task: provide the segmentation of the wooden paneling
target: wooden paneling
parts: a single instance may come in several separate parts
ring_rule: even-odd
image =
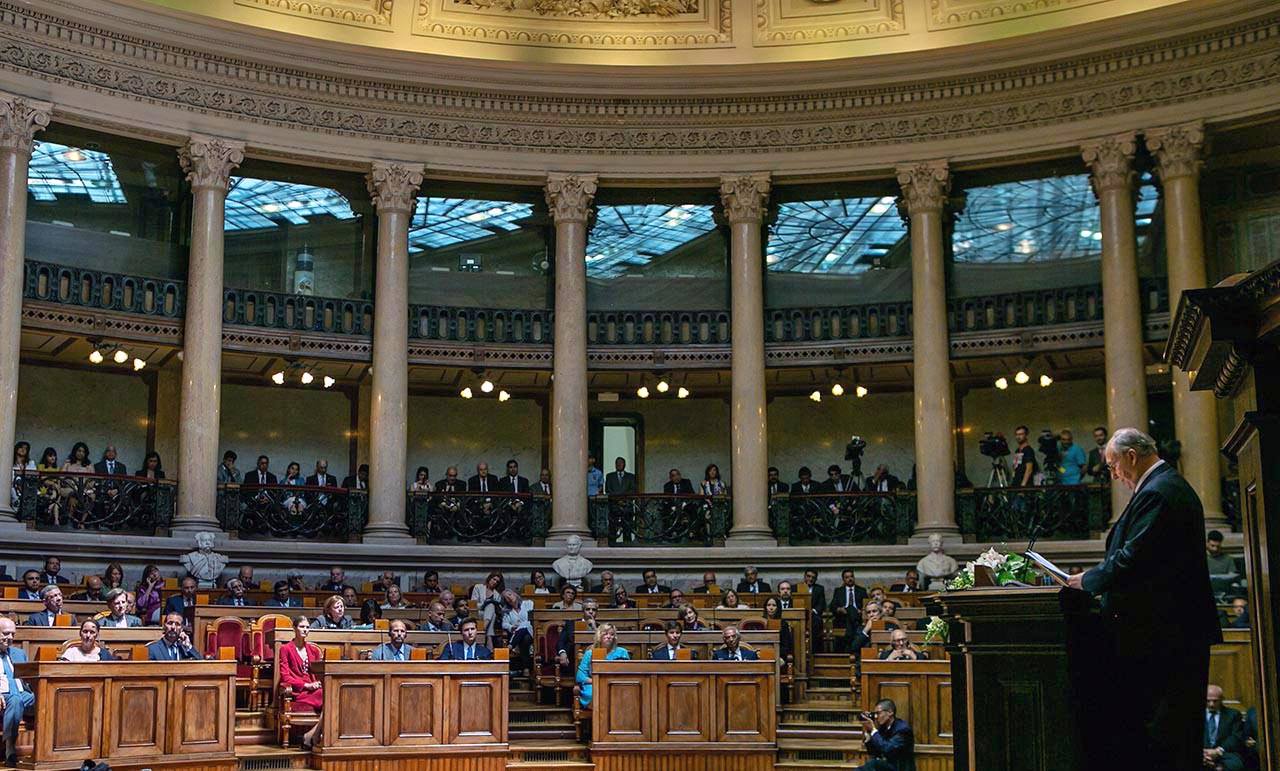
[[[1243,711],[1251,707],[1257,706],[1255,668],[1250,639],[1250,631],[1246,629],[1223,629],[1224,643],[1211,647],[1210,670],[1210,682],[1221,686],[1224,691],[1224,704]]]
[[[774,757],[768,754],[746,755],[724,755],[658,752],[593,754],[592,759],[598,771],[774,771]],[[925,771],[920,766],[917,771]]]
[[[593,711],[593,721],[599,721],[597,729],[593,724],[593,731],[598,741],[627,742],[657,742],[654,723],[655,719],[652,697],[655,679],[649,677],[616,675],[603,680],[593,678],[593,699],[597,705]],[[592,668],[599,668],[593,659]]]
[[[443,677],[415,676],[393,676],[389,681],[388,702],[388,724],[386,740],[389,745],[418,745],[439,743],[443,741],[443,720],[444,688]]]
[[[317,757],[314,767],[320,771],[506,771],[507,762],[505,753],[501,755],[470,755],[454,754],[439,756],[417,756],[407,757],[385,756],[371,757],[367,754],[361,758]]]
[[[484,744],[506,741],[505,726],[507,718],[507,679],[492,676],[480,677],[463,675],[447,678],[446,683],[446,723],[445,742],[451,744]],[[500,662],[505,667],[507,662]]]
[[[705,675],[680,675],[658,676],[656,684],[657,694],[656,717],[656,741],[707,741],[711,734],[712,708],[712,677]]]

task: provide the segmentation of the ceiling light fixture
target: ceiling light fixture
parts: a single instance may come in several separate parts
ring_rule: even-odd
[[[1039,379],[1039,383],[1041,387],[1049,387],[1054,382],[1052,377],[1047,374],[1042,374]]]
[[[821,402],[822,395],[820,390],[815,390],[809,395],[809,399],[815,402]]]
[[[1015,373],[1013,380],[1019,385],[1026,384],[1030,379],[1029,374],[1025,370],[1021,369]]]
[[[123,364],[129,360],[129,356],[128,352],[122,349],[117,349],[112,357],[114,361],[119,364]]]
[[[300,380],[303,385],[309,385],[314,381],[314,377],[312,373],[308,371],[304,371],[300,376]]]
[[[465,399],[469,399],[473,398],[473,390],[469,387],[464,387],[460,392],[460,396]]]
[[[857,398],[862,398],[868,395],[869,391],[865,386],[860,385],[855,388],[855,394]]]
[[[134,371],[140,371],[146,367],[147,362],[141,358],[135,357],[132,364]]]
[[[645,386],[642,385],[637,389],[636,394],[640,399],[647,399],[650,395],[649,389]]]
[[[668,383],[665,379],[661,379],[656,385],[656,390],[660,393],[667,393],[670,387]]]
[[[96,346],[87,359],[94,364],[101,364],[104,360],[104,355]]]
[[[844,389],[842,385],[838,383],[833,384],[830,390],[832,395],[836,397],[841,397],[844,393]]]
[[[686,388],[682,386],[677,389],[677,398],[683,399],[686,398],[690,395],[690,391]]]
[[[495,386],[491,380],[485,379],[480,385],[480,390],[484,393],[490,393],[494,390]]]
[[[500,390],[497,397],[499,402],[505,402],[509,400],[511,396],[508,392],[504,390]]]
[[[327,389],[332,387],[336,383],[335,379],[327,375],[323,377],[323,388]]]
[[[278,385],[283,385],[285,381],[285,372],[281,370],[272,375],[271,377],[271,381]]]
[[[995,380],[994,384],[997,389],[1002,390],[1006,390],[1009,386],[1008,378],[1000,377]]]

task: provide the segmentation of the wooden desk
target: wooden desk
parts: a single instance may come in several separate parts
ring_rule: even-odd
[[[282,608],[257,605],[239,607],[207,604],[196,604],[194,611],[193,632],[196,639],[202,641],[206,639],[206,631],[209,624],[223,617],[237,617],[243,619],[247,624],[269,614],[285,615],[291,619],[298,615],[303,615],[312,620],[321,614],[322,609],[314,607]],[[410,629],[426,619],[426,608],[407,608],[405,609],[382,609],[383,620],[401,619],[410,623]],[[349,609],[347,615],[356,614],[353,618],[358,619],[359,608]]]
[[[14,643],[24,651],[30,660],[36,660],[36,650],[41,647],[60,648],[66,641],[79,641],[78,629],[73,627],[41,627],[19,626],[15,632]],[[140,644],[145,645],[155,641],[164,635],[159,627],[136,627],[132,628],[110,628],[99,630],[99,643],[107,648],[117,658],[126,660],[130,658],[133,646]]]
[[[381,630],[349,630],[315,629],[308,634],[307,641],[322,648],[339,647],[343,659],[355,661],[366,658],[373,649],[390,640],[388,632]],[[412,631],[407,633],[406,641],[415,647],[427,650],[429,658],[434,658],[438,649],[448,641],[457,641],[461,639],[457,633]],[[295,634],[292,628],[273,629],[268,635],[267,643],[274,648],[278,657],[279,646],[293,641]]]
[[[624,631],[617,632],[617,644],[627,650],[633,660],[647,660],[652,650],[665,644],[665,636],[662,632]],[[718,631],[684,632],[681,641],[682,645],[697,651],[699,661],[710,661],[714,650],[723,647],[723,635]],[[754,650],[769,649],[775,651],[776,660],[780,633],[776,630],[748,630],[740,633],[740,640]],[[575,648],[574,663],[580,661],[584,651],[593,645],[592,634],[584,631],[580,635],[575,632],[574,644]]]
[[[667,593],[650,594],[632,593],[628,590],[628,597],[636,602],[639,610],[649,610],[661,608],[669,602],[671,596]],[[690,591],[684,593],[682,604],[689,604],[698,609],[713,609],[722,600],[723,594],[694,593]],[[769,597],[777,597],[777,593],[739,593],[739,601],[755,610],[754,615],[760,615],[760,611]],[[535,610],[550,610],[552,605],[560,601],[559,594],[536,594],[525,598],[533,601]],[[613,601],[612,595],[606,593],[589,592],[578,594],[576,601],[580,603],[588,598],[596,599],[602,610],[609,607]],[[809,610],[811,601],[811,594],[797,592],[792,594],[793,608],[803,610]]]
[[[427,661],[387,662],[326,660],[312,664],[312,672],[321,678],[324,687],[323,744],[314,751],[320,771],[355,771],[369,767],[373,758],[379,771],[463,771],[505,771],[508,752],[508,661]]]
[[[1210,664],[1210,682],[1221,686],[1224,691],[1224,704],[1242,712],[1257,705],[1253,655],[1249,629],[1237,629],[1229,628],[1222,630],[1224,642],[1211,647]]]
[[[775,661],[641,661],[615,660],[592,662],[593,686],[591,757],[599,771],[641,771],[645,769],[678,768],[702,771],[772,771],[777,750]]]
[[[910,724],[914,733],[917,771],[952,771],[953,745],[951,667],[950,661],[893,661],[863,660],[862,665],[862,708],[869,711],[879,699],[894,700],[898,716]]]
[[[174,662],[125,661],[92,663],[34,662],[15,665],[15,674],[29,680],[36,694],[35,740],[33,755],[19,760],[19,768],[46,771],[78,768],[86,757],[109,763],[113,768],[182,766],[185,771],[235,771],[234,732],[235,661],[198,661]]]
[[[45,609],[42,601],[34,600],[2,599],[0,603],[0,615],[6,615],[17,624],[22,625],[30,614],[41,612]],[[65,600],[62,612],[76,617],[77,623],[98,613],[107,610],[106,604],[102,602]]]

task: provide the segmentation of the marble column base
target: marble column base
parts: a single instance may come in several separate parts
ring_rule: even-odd
[[[362,536],[362,543],[394,543],[411,544],[416,543],[416,539],[407,532],[407,528],[397,528],[393,527],[381,528],[375,526],[366,528]]]
[[[216,533],[221,533],[221,526],[217,519],[196,517],[175,517],[169,528],[170,536],[188,538],[198,532],[210,531]]]
[[[929,537],[935,533],[943,536],[945,546],[962,544],[963,540],[958,525],[935,524],[919,526],[914,533],[909,537],[907,543],[912,545],[917,544],[928,544]]]
[[[779,545],[778,540],[769,528],[759,528],[741,527],[732,529],[726,539],[726,546],[759,547],[766,547],[773,548]]]
[[[595,540],[588,528],[579,528],[572,526],[565,526],[563,527],[552,527],[544,540],[544,545],[549,546],[560,546],[565,544],[569,537],[576,535],[586,544],[593,542]]]

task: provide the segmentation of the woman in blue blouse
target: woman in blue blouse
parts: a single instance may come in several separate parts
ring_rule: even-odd
[[[580,702],[583,707],[589,707],[592,699],[592,679],[591,664],[593,649],[601,648],[607,651],[605,660],[624,659],[630,659],[628,651],[616,644],[616,628],[611,623],[602,623],[596,628],[594,645],[584,652],[576,673],[576,682],[580,688]]]

